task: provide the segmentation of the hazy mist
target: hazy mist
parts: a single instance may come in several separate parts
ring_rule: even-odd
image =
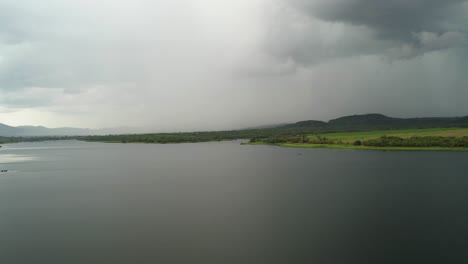
[[[30,125],[86,127],[92,128],[129,126],[161,131],[221,130],[311,119],[326,120],[347,114],[381,113],[398,117],[431,116],[468,116],[468,36],[468,2],[460,0],[238,0],[60,0],[0,0],[0,123],[11,125]]]

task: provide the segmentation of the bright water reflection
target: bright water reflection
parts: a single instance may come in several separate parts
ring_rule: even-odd
[[[14,163],[31,161],[36,159],[36,157],[20,155],[12,154],[0,154],[0,164]]]

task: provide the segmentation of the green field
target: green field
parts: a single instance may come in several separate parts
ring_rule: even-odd
[[[293,148],[303,148],[326,149],[340,149],[363,150],[370,150],[393,151],[468,151],[468,148],[460,148],[438,147],[427,147],[423,148],[419,147],[381,147],[361,146],[357,146],[346,144],[309,144],[287,143],[274,144],[262,143],[243,143],[243,145],[260,145],[269,146],[274,145],[282,147]]]
[[[382,147],[360,146],[349,145],[327,144],[301,144],[286,143],[282,144],[277,145],[282,147],[297,148],[315,148],[338,149],[342,149],[365,150],[376,150],[397,151],[468,151],[468,148],[460,148],[438,147]]]
[[[410,138],[415,136],[424,137],[429,136],[452,137],[463,137],[468,136],[468,128],[437,128],[433,129],[422,129],[400,130],[371,131],[365,132],[359,132],[337,133],[320,134],[320,136],[325,137],[332,140],[341,141],[345,144],[351,144],[358,140],[364,141],[379,138],[383,136],[394,136],[404,138]],[[315,137],[315,135],[309,135],[309,139]]]
[[[330,133],[315,135],[308,135],[307,137],[312,140],[317,138],[319,136],[335,143],[316,144],[312,143],[284,143],[270,144],[263,142],[251,143],[249,144],[262,145],[275,145],[284,147],[301,148],[319,148],[342,149],[373,150],[411,151],[468,151],[468,148],[458,147],[403,147],[389,146],[381,147],[360,145],[356,147],[353,143],[357,141],[366,141],[380,138],[383,136],[389,136],[402,138],[423,137],[438,137],[457,138],[468,137],[468,128],[437,128],[433,129],[422,129],[400,130],[386,130],[378,131],[358,132],[336,133]]]

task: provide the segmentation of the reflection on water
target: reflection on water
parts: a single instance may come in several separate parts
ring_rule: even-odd
[[[43,146],[39,147],[10,147],[5,149],[9,151],[16,150],[22,150],[20,151],[27,150],[46,150],[51,149],[49,150],[60,149],[69,149],[78,148],[82,148],[84,147],[76,146],[58,146],[54,147],[48,146]]]
[[[36,159],[36,157],[22,155],[10,154],[0,154],[0,164],[17,163],[31,161]]]

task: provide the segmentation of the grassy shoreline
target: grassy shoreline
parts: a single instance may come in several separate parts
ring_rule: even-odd
[[[120,135],[64,137],[39,137],[33,138],[9,137],[0,137],[0,142],[4,144],[34,141],[61,140],[78,140],[88,142],[104,143],[153,144],[175,144],[229,141],[243,139],[252,141],[241,145],[268,145],[292,148],[316,148],[388,151],[468,151],[468,128],[458,128],[438,128],[364,131],[348,132],[334,132],[311,134],[280,134],[271,136],[260,133],[248,134],[241,131],[180,133]]]
[[[458,148],[436,147],[382,147],[360,146],[349,145],[327,144],[305,144],[283,143],[278,144],[262,143],[264,142],[258,143],[244,143],[244,145],[255,145],[274,146],[292,148],[302,148],[325,149],[340,149],[361,150],[365,150],[388,151],[448,151],[463,152],[468,151],[468,148]]]
[[[282,147],[297,148],[317,148],[340,149],[365,150],[390,151],[468,151],[468,147],[464,143],[463,138],[468,138],[468,128],[428,128],[424,129],[379,130],[369,131],[345,132],[314,134],[310,134],[300,138],[283,137],[278,139],[269,140],[260,140],[256,142],[249,142],[250,145],[273,145]],[[410,139],[419,140],[416,143]]]

